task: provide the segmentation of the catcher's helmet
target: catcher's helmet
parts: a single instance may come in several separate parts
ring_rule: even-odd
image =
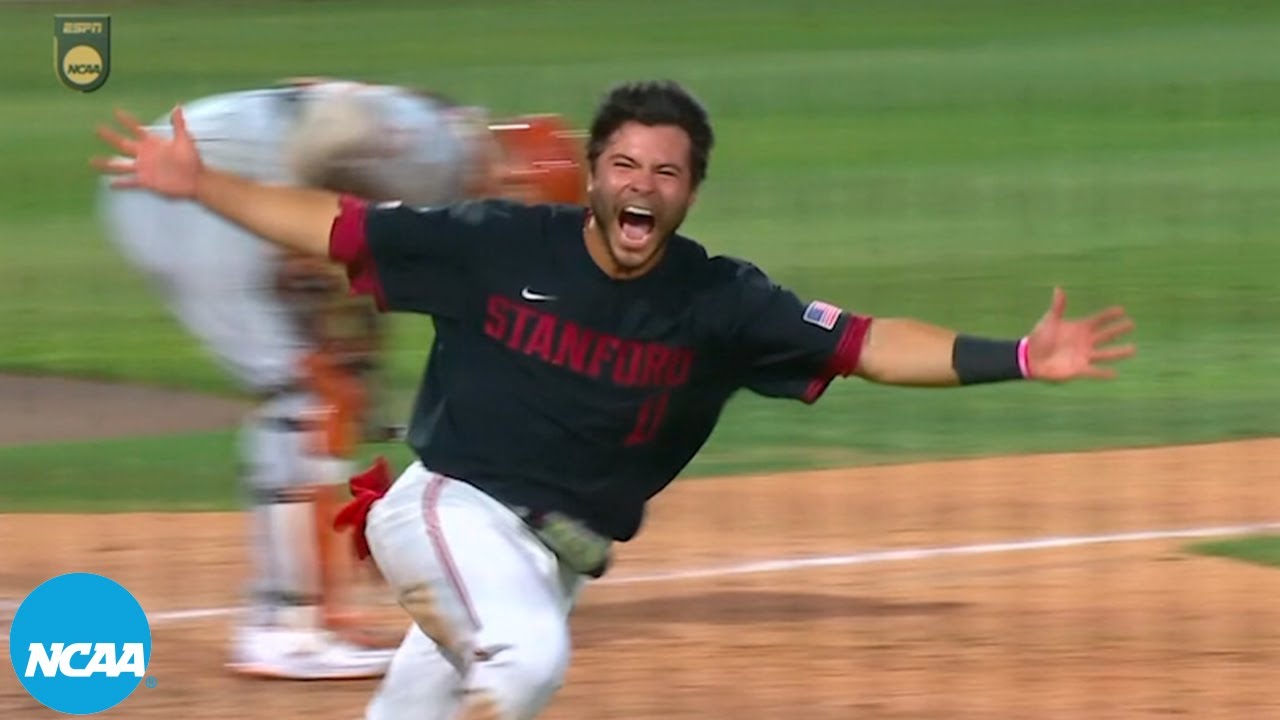
[[[586,203],[586,187],[585,154],[581,146],[585,134],[571,129],[560,116],[552,114],[534,114],[519,116],[489,123],[489,128],[502,151],[507,169],[507,181],[521,186],[522,192],[530,201],[581,204]]]

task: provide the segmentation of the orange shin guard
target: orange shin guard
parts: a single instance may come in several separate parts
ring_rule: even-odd
[[[333,528],[338,511],[352,498],[347,482],[354,471],[353,459],[361,439],[361,424],[366,409],[367,395],[360,378],[322,353],[314,353],[304,360],[309,387],[319,402],[310,411],[310,479],[315,518],[315,544],[317,551],[321,622],[325,627],[351,642],[370,647],[395,647],[401,639],[403,622],[373,562],[356,558],[350,550],[347,538]]]

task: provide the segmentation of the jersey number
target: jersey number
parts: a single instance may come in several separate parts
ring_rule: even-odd
[[[625,446],[634,446],[650,442],[657,434],[666,417],[670,393],[667,391],[646,399],[639,409],[635,425],[625,441]]]

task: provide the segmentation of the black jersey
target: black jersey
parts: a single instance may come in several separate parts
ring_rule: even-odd
[[[346,198],[331,237],[331,256],[347,265],[354,290],[374,295],[383,311],[431,314],[436,332],[410,423],[408,441],[427,469],[471,483],[511,506],[570,513],[617,540],[631,539],[641,524],[645,502],[671,482],[706,442],[729,398],[740,389],[813,403],[835,377],[855,370],[869,319],[821,302],[805,302],[746,261],[709,255],[699,243],[678,234],[670,239],[663,257],[649,273],[634,279],[612,280],[591,259],[584,241],[585,208],[481,199],[428,210],[393,204],[370,205]]]

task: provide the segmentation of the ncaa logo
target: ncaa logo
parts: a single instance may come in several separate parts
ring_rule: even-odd
[[[11,621],[9,651],[15,674],[28,693],[37,701],[58,712],[77,715],[95,714],[113,708],[127,698],[143,680],[151,654],[151,633],[147,617],[137,600],[123,586],[105,577],[85,572],[55,576],[32,591],[18,608]]]

